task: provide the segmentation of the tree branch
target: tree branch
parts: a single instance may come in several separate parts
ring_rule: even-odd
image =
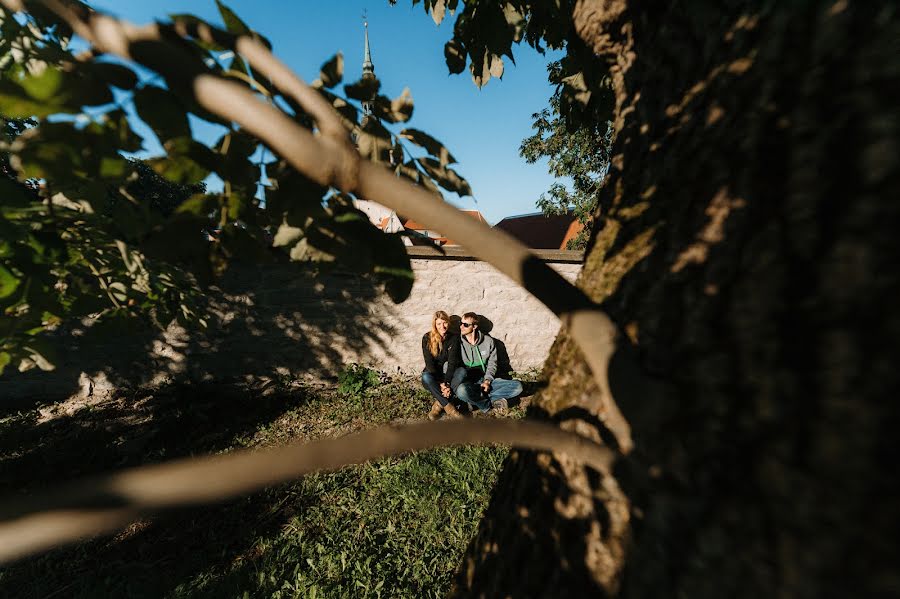
[[[440,446],[468,444],[507,444],[520,448],[563,453],[607,475],[616,456],[613,451],[586,438],[550,424],[526,421],[465,419],[461,421],[425,422],[399,428],[384,426],[335,439],[328,439],[261,450],[242,450],[223,455],[183,459],[161,464],[130,469],[49,490],[33,497],[12,499],[0,505],[0,564],[90,536],[114,531],[141,517],[172,508],[207,504],[246,494],[317,471],[334,470],[348,465]]]

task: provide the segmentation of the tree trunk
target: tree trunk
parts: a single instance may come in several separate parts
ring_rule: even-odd
[[[896,397],[900,390],[899,237],[900,32],[897,3],[832,1],[759,2],[716,0],[654,4],[637,0],[581,0],[575,10],[576,31],[610,68],[616,96],[614,163],[607,180],[580,285],[607,309],[622,330],[622,348],[611,366],[616,399],[632,426],[636,448],[608,478],[558,457],[512,452],[484,519],[459,572],[455,594],[476,596],[799,597],[888,595],[900,591],[900,509],[897,468],[889,459],[900,417]],[[557,339],[544,371],[550,385],[536,398],[529,416],[550,418],[596,439],[609,439],[588,369],[564,331]]]

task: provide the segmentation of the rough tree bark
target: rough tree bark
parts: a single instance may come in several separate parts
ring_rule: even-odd
[[[529,597],[602,596],[652,597],[881,596],[900,591],[898,476],[889,456],[900,417],[897,403],[900,336],[898,258],[900,151],[900,31],[896,3],[833,1],[786,2],[712,1],[653,3],[637,0],[581,0],[574,14],[578,33],[611,68],[616,97],[615,159],[604,190],[580,286],[607,309],[632,345],[612,368],[636,367],[650,382],[644,389],[612,389],[633,430],[635,449],[608,479],[569,462],[518,450],[508,459],[483,522],[458,573],[456,595]],[[531,412],[594,438],[609,439],[589,371],[564,330],[544,369],[550,385],[536,398]]]

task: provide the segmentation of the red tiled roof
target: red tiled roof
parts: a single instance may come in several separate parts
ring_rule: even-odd
[[[496,224],[495,227],[508,233],[521,241],[530,248],[537,249],[565,249],[568,241],[578,235],[583,226],[571,212],[567,214],[547,216],[541,213],[514,216],[505,218]]]
[[[578,236],[584,228],[584,226],[581,222],[574,218],[562,240],[559,250],[560,249],[566,250],[568,242]]]

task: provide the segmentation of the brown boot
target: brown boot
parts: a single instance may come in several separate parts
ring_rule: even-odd
[[[458,410],[453,405],[453,404],[448,402],[443,408],[444,412],[447,414],[448,418],[455,419],[463,418]]]
[[[438,401],[434,401],[429,413],[428,412],[427,418],[432,421],[437,420],[441,415],[444,409]]]

